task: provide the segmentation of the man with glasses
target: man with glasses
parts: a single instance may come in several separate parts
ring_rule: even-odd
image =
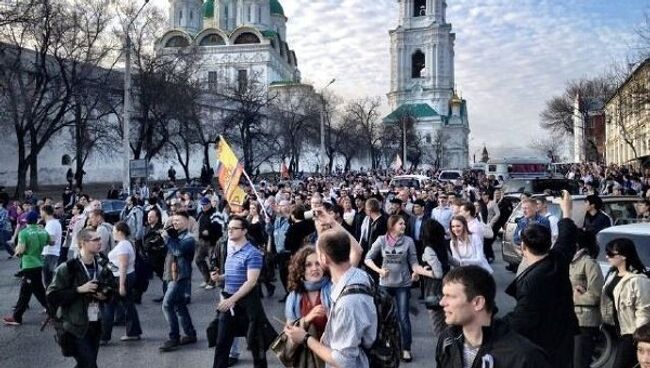
[[[248,222],[244,217],[234,216],[229,221],[227,230],[228,234],[227,254],[224,264],[223,275],[217,269],[211,273],[212,281],[224,283],[220,301],[217,306],[218,329],[213,368],[227,368],[229,361],[229,355],[234,338],[246,334],[249,349],[252,353],[255,368],[263,368],[267,367],[265,352],[264,328],[269,328],[262,306],[259,288],[256,287],[263,263],[263,254],[247,240]],[[247,331],[242,331],[242,322],[248,321]]]

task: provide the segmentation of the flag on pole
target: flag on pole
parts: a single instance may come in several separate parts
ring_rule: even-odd
[[[239,181],[243,171],[243,168],[234,152],[223,137],[219,136],[216,152],[219,163],[217,171],[218,181],[224,193],[224,196],[231,206],[243,206],[246,195],[245,191],[239,186]]]
[[[400,169],[401,169],[403,164],[399,154],[397,154],[395,159],[391,165],[390,168],[396,171]]]

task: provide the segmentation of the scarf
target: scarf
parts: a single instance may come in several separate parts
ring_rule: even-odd
[[[310,292],[315,291],[320,291],[323,286],[324,285],[329,282],[329,278],[327,277],[323,277],[318,281],[311,281],[303,280],[303,287],[304,285],[306,291]]]
[[[386,242],[388,246],[392,247],[396,246],[397,243],[400,238],[401,237],[394,237],[387,233],[386,236]]]

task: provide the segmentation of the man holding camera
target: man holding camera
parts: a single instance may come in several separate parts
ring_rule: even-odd
[[[188,231],[189,214],[184,211],[177,211],[172,219],[172,227],[166,231],[166,244],[168,252],[166,258],[163,278],[167,285],[162,308],[166,319],[170,327],[169,339],[159,348],[161,352],[171,351],[182,345],[191,344],[197,341],[196,333],[187,306],[187,295],[191,294],[192,262],[195,250],[195,239]],[[186,336],[180,337],[179,320]]]

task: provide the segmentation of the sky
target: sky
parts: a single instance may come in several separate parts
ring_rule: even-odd
[[[645,12],[650,12],[650,0],[447,0],[447,20],[456,34],[455,65],[457,89],[468,102],[470,127],[470,156],[486,144],[489,151],[502,154],[524,149],[533,138],[545,134],[539,127],[539,115],[548,99],[562,93],[568,81],[597,75],[605,71],[612,62],[624,60],[634,41],[634,29],[643,23]],[[296,52],[303,80],[313,83],[317,91],[335,77],[337,81],[328,88],[347,99],[381,96],[387,114],[386,95],[390,88],[389,41],[388,31],[397,26],[399,0],[280,0],[287,16],[287,42]],[[156,5],[167,7],[167,0],[155,0]]]

